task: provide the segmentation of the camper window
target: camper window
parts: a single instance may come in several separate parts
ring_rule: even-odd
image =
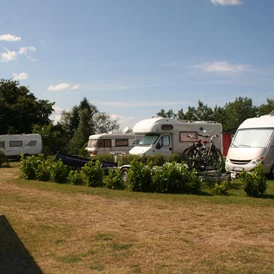
[[[159,141],[160,146],[163,147],[170,146],[170,136],[169,135],[165,135],[161,137]]]
[[[161,129],[164,130],[173,130],[173,125],[165,124],[161,126]]]
[[[10,147],[22,147],[23,146],[23,142],[21,141],[10,141],[9,143]]]
[[[5,142],[0,142],[0,148],[5,148]]]
[[[197,132],[191,132],[187,131],[189,132],[180,132],[179,137],[179,141],[182,142],[189,142],[192,140],[187,136],[190,135],[196,136],[197,139],[198,135]]]
[[[273,132],[273,129],[268,129],[259,128],[255,129],[243,129],[238,131],[234,139],[233,140],[232,147],[245,147],[262,148],[266,147]]]
[[[37,142],[36,140],[33,140],[29,142],[28,146],[36,146]]]
[[[128,146],[128,139],[115,139],[115,146],[118,147]]]
[[[99,147],[109,147],[110,149],[111,145],[111,140],[110,139],[106,139],[104,140],[100,140],[99,143]]]
[[[150,135],[146,135],[138,142],[137,146],[144,146],[153,145],[155,143],[159,136],[158,134],[152,134]]]

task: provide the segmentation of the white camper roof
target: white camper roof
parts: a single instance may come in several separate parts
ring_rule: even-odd
[[[162,131],[161,125],[166,125],[180,126],[184,125],[196,125],[202,126],[211,124],[212,125],[219,125],[222,129],[222,125],[218,123],[211,121],[195,121],[177,120],[170,118],[156,117],[152,117],[154,118],[146,119],[142,120],[135,124],[133,128],[133,132],[136,133],[145,133]]]
[[[253,118],[249,118],[244,121],[239,127],[239,129],[246,128],[274,128],[274,116],[270,115],[264,115],[262,116]]]

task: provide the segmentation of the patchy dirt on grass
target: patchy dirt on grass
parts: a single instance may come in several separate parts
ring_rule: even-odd
[[[60,274],[67,273],[109,273],[113,274],[126,273],[168,273],[274,273],[274,206],[251,205],[231,203],[215,203],[215,197],[207,198],[185,195],[172,199],[172,195],[158,195],[150,194],[146,195],[132,194],[127,197],[115,195],[116,191],[112,191],[108,196],[101,195],[99,188],[97,194],[86,194],[74,192],[59,192],[55,190],[45,190],[12,182],[21,175],[18,168],[0,168],[0,214],[5,215],[24,244],[44,273]],[[50,184],[52,183],[35,182],[39,184]]]

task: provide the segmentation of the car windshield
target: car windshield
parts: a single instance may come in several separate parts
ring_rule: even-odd
[[[236,134],[231,145],[231,147],[240,147],[261,148],[265,148],[269,142],[270,138],[273,133],[273,129],[269,128],[265,129],[266,128],[257,128],[255,129],[240,129]]]
[[[160,136],[157,134],[153,134],[149,135],[145,135],[138,143],[137,146],[152,146],[158,138]]]
[[[88,147],[92,148],[93,147],[97,148],[98,146],[98,139],[90,139],[88,142]]]

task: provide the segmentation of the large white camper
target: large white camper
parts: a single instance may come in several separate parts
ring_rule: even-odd
[[[222,126],[220,123],[209,121],[192,121],[176,120],[168,118],[156,117],[154,118],[146,119],[138,122],[133,128],[133,132],[137,134],[143,134],[145,135],[134,148],[131,149],[129,153],[132,154],[142,156],[146,155],[151,156],[158,154],[166,156],[175,153],[181,155],[186,148],[188,148],[192,141],[186,135],[193,135],[198,137],[200,135],[219,135],[219,138],[215,138],[215,146],[222,152]]]
[[[85,148],[91,157],[92,156],[93,156],[101,154],[107,154],[111,153],[116,154],[127,154],[131,148],[133,148],[143,136],[143,135],[139,136],[138,134],[131,133],[113,132],[115,133],[110,133],[98,134],[90,135],[89,138],[87,147]]]
[[[235,176],[240,172],[244,170],[248,172],[253,170],[258,163],[263,163],[263,169],[265,174],[269,174],[274,177],[274,110],[269,115],[259,116],[261,117],[250,118],[244,121],[239,127],[236,132],[234,136],[231,144],[228,151],[225,166],[227,171],[233,173],[231,174]]]
[[[0,150],[4,152],[5,155],[9,158],[18,158],[22,153],[26,156],[31,155],[37,155],[41,153],[42,153],[42,140],[41,135],[37,134],[9,134],[5,135],[0,135]]]

